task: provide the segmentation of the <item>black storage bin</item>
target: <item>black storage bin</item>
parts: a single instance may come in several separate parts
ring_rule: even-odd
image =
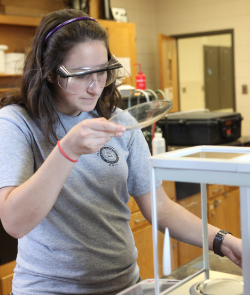
[[[17,243],[18,245],[17,239],[15,239],[9,235],[7,234],[2,225],[1,220],[0,222],[0,265],[2,265],[12,261],[16,260],[17,252]]]
[[[168,115],[168,144],[178,146],[211,145],[217,145],[233,141],[238,139],[241,135],[241,124],[242,118],[240,113],[232,112],[214,112],[199,111],[195,112],[172,113]]]

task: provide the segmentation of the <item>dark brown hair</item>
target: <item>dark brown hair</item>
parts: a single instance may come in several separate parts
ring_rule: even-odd
[[[0,108],[12,104],[18,104],[24,107],[35,116],[40,118],[43,124],[44,135],[48,143],[55,144],[57,138],[55,130],[56,123],[60,120],[56,111],[55,101],[52,94],[51,86],[47,79],[48,77],[57,66],[64,61],[69,51],[78,43],[93,40],[99,40],[104,42],[107,49],[108,59],[111,57],[108,41],[108,36],[106,31],[102,26],[95,22],[90,20],[82,20],[70,23],[60,29],[50,36],[44,49],[44,39],[50,31],[58,25],[70,19],[81,16],[89,16],[80,10],[68,9],[58,10],[45,16],[42,20],[30,45],[27,49],[23,73],[21,80],[21,86],[7,93],[3,93],[0,102]],[[110,118],[112,113],[121,103],[121,96],[117,88],[116,81],[110,85],[104,88],[95,108],[98,114],[106,119]]]

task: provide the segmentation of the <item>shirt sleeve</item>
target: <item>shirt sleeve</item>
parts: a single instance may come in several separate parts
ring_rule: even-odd
[[[0,187],[11,186],[17,186],[23,183],[33,175],[34,171],[34,158],[31,145],[31,138],[27,127],[24,121],[13,113],[6,114],[6,112],[1,112],[0,117]]]
[[[144,136],[140,129],[135,129],[137,130],[131,131],[133,133],[131,137],[129,148],[129,156],[127,160],[128,166],[128,188],[129,194],[133,197],[137,197],[149,192],[151,190],[150,181],[150,166],[149,157],[151,156],[149,148]],[[161,181],[156,181],[156,187],[159,187],[161,185]]]

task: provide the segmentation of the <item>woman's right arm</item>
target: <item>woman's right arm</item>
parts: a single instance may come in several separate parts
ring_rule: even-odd
[[[56,201],[61,189],[75,164],[64,157],[57,146],[56,146],[40,168],[24,183],[17,187],[5,187],[0,189],[0,217],[5,230],[12,236],[16,238],[21,238],[37,226],[48,214]],[[100,148],[114,136],[119,137],[125,131],[123,127],[108,122],[103,118],[95,119],[86,120],[73,127],[69,132],[60,142],[61,147],[68,156],[73,159],[78,159],[83,154],[88,154],[97,152]]]

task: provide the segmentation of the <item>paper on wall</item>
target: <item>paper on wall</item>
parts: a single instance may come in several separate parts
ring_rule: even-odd
[[[124,69],[125,69],[125,74],[124,72],[125,77],[127,77],[131,76],[131,65],[130,58],[128,57],[116,57],[117,60],[122,64]]]

